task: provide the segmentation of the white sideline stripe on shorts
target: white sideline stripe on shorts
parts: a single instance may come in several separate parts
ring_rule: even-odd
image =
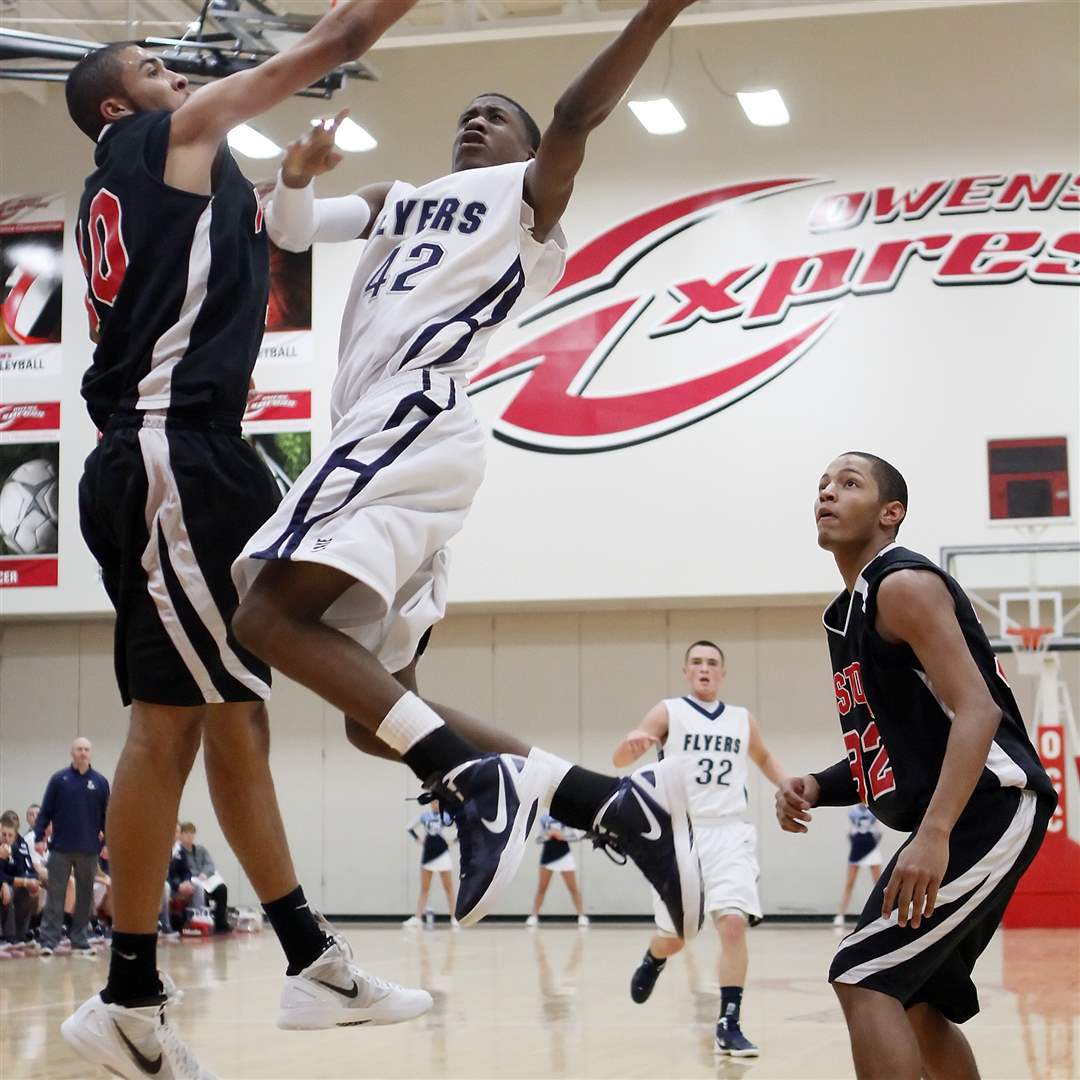
[[[958,900],[967,890],[975,889],[964,903],[930,931],[895,950],[873,958],[838,975],[833,982],[856,983],[882,970],[896,966],[913,958],[950,933],[981,903],[988,897],[1012,868],[1030,837],[1035,820],[1036,796],[1032,791],[1024,791],[1016,813],[1002,837],[983,859],[938,892],[937,907]],[[837,952],[863,941],[877,933],[897,925],[898,913],[895,909],[887,919],[880,918],[844,939],[839,946]]]
[[[228,644],[226,627],[194,554],[176,487],[170,482],[169,451],[165,429],[152,424],[139,429],[139,441],[148,478],[147,521],[150,539],[142,561],[158,613],[169,635],[208,703],[221,703],[223,699],[184,629],[172,604],[161,567],[157,537],[164,520],[173,571],[192,608],[216,644],[223,666],[236,680],[264,699],[270,696],[270,687],[245,666]]]
[[[171,403],[172,375],[174,369],[187,353],[191,331],[206,297],[212,255],[210,239],[213,200],[211,200],[197,222],[192,239],[187,278],[187,288],[177,321],[164,332],[155,343],[152,353],[150,370],[139,383],[138,409],[167,408]]]

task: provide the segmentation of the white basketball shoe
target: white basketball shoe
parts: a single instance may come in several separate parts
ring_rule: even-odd
[[[104,1002],[99,994],[86,1001],[61,1026],[61,1035],[82,1060],[104,1068],[126,1080],[144,1080],[147,1076],[160,1080],[215,1080],[214,1075],[200,1066],[190,1048],[181,1040],[169,1022],[168,1010],[179,1005],[183,995],[168,976],[160,975],[165,992],[159,1001],[145,1006],[131,1008]]]
[[[323,1029],[342,1026],[390,1024],[410,1020],[428,1011],[434,1002],[426,990],[405,988],[366,973],[353,964],[351,949],[342,938],[334,935],[332,944],[311,964],[296,976],[286,976],[280,1002],[278,1028],[294,1030]],[[325,931],[332,930],[327,922],[319,920]]]

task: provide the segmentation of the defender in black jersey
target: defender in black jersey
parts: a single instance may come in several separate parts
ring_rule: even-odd
[[[812,806],[866,804],[885,825],[911,833],[874,888],[855,929],[840,944],[828,975],[845,1011],[857,1075],[916,1080],[920,1077],[978,1078],[971,1049],[957,1026],[979,1011],[971,969],[995,931],[1019,879],[1036,854],[1057,801],[1055,791],[1028,738],[1015,699],[968,598],[956,582],[925,557],[898,545],[895,536],[906,514],[907,488],[897,469],[873,455],[851,451],[831,462],[821,479],[815,507],[819,544],[833,553],[846,587],[824,614],[846,757],[822,772],[785,780],[777,796],[777,817],[785,831],[805,831]]]
[[[208,1077],[166,1021],[174,988],[156,972],[156,916],[181,792],[199,745],[203,745],[210,790],[224,831],[264,905],[289,960],[278,1025],[289,1028],[403,1020],[428,1010],[432,998],[366,977],[305,901],[288,852],[268,762],[269,669],[236,641],[228,627],[237,602],[230,564],[277,503],[275,484],[240,435],[240,423],[264,325],[269,279],[268,242],[258,198],[229,153],[224,139],[231,128],[291,96],[368,48],[416,0],[344,0],[288,52],[192,93],[185,80],[140,46],[121,42],[90,53],[71,71],[67,86],[68,111],[81,130],[96,141],[95,164],[80,203],[75,239],[87,278],[87,310],[96,351],[81,388],[102,440],[88,458],[80,490],[81,525],[116,611],[116,671],[122,700],[132,706],[128,738],[116,774],[107,824],[114,894],[115,923],[108,985],[62,1024],[62,1034],[83,1059],[125,1077]]]

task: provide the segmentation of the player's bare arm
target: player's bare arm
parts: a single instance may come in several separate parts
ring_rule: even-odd
[[[748,751],[750,758],[770,782],[779,787],[783,782],[787,775],[777,759],[768,748],[761,732],[760,727],[752,715],[749,718],[750,739]]]
[[[204,194],[209,192],[209,170],[221,141],[232,127],[264,112],[310,85],[339,65],[359,58],[388,28],[412,8],[417,0],[346,0],[333,8],[294,46],[253,69],[237,73],[201,88],[177,109],[172,118],[164,180],[171,185]]]
[[[351,195],[335,198],[315,199],[311,185],[315,177],[333,170],[343,160],[335,148],[336,131],[349,112],[346,108],[332,118],[315,121],[307,133],[288,144],[273,196],[267,211],[267,226],[270,237],[279,248],[290,251],[304,251],[315,242],[339,242],[368,237],[372,223],[380,213],[392,184],[385,182],[368,185]]]
[[[952,717],[946,751],[935,792],[914,838],[902,851],[883,897],[883,918],[897,906],[899,925],[906,926],[909,916],[913,928],[933,913],[938,890],[948,864],[949,834],[977,785],[1002,714],[991,696],[968,647],[955,614],[954,601],[943,581],[931,571],[901,570],[884,579],[878,593],[876,629],[886,641],[907,643],[917,656],[935,692]]]
[[[623,767],[635,761],[650,749],[663,743],[668,734],[669,720],[666,704],[660,702],[649,710],[639,726],[627,734],[614,751],[612,760],[615,767]]]
[[[526,200],[534,210],[533,236],[542,243],[560,219],[569,202],[577,174],[583,162],[587,137],[610,114],[626,92],[657,42],[674,20],[694,0],[647,0],[615,40],[601,52],[567,89],[556,104],[553,118],[543,135],[535,157],[527,169],[524,188]]]

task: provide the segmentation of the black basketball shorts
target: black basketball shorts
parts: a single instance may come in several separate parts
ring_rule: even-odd
[[[98,447],[88,457],[79,491],[81,528],[85,541],[101,567],[103,583],[116,611],[115,668],[120,693],[125,705],[137,700],[171,707],[267,699],[270,693],[270,669],[236,643],[228,627],[238,601],[230,570],[247,540],[275,509],[280,497],[275,483],[253,449],[242,440],[238,426],[199,421],[186,422],[155,413],[124,413],[113,417]]]
[[[962,1023],[979,1012],[978,996],[971,975],[975,962],[992,939],[1017,884],[1042,843],[1055,801],[1015,787],[974,794],[950,835],[950,857],[933,915],[917,928],[898,926],[895,909],[889,919],[881,919],[883,896],[900,852],[892,858],[870,895],[854,931],[841,941],[829,972],[829,982],[860,985],[896,998],[907,1008],[926,1002],[954,1022]]]

